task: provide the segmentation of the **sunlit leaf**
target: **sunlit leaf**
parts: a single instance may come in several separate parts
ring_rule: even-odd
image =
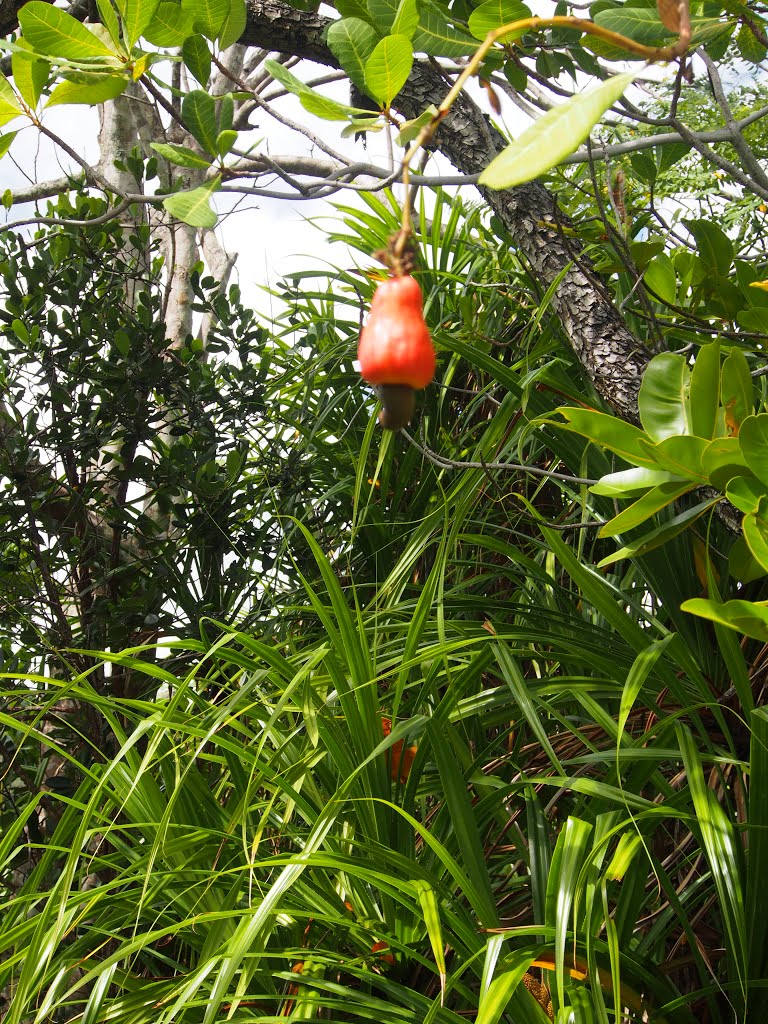
[[[365,72],[366,92],[386,108],[388,108],[407,80],[413,63],[413,51],[409,39],[403,35],[389,35],[377,43],[366,63]]]
[[[194,227],[205,228],[213,228],[217,222],[217,215],[211,205],[211,195],[219,188],[219,178],[210,183],[185,192],[178,192],[166,197],[163,201],[164,208],[176,218]]]
[[[586,92],[577,95],[548,111],[490,163],[480,176],[479,183],[495,189],[509,188],[534,179],[558,164],[584,141],[605,112],[621,97],[636,76],[632,73],[623,73]]]
[[[42,0],[30,0],[19,10],[19,21],[24,37],[35,49],[44,54],[74,60],[81,60],[100,57],[114,56],[115,52],[102,41],[97,35],[66,12]]]

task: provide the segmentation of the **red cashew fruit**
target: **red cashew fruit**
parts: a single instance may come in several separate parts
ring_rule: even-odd
[[[360,336],[358,354],[361,376],[375,387],[382,404],[379,420],[384,428],[396,430],[406,425],[412,417],[415,406],[415,391],[426,387],[433,378],[436,364],[434,347],[422,313],[423,298],[418,282],[410,274],[390,278],[379,283],[373,297],[368,318]]]

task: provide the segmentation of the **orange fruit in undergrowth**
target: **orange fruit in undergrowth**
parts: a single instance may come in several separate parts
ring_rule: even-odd
[[[414,392],[427,386],[433,378],[436,364],[435,353],[430,334],[423,317],[421,289],[417,281],[408,274],[390,278],[379,283],[372,299],[368,319],[360,334],[358,353],[361,376],[375,387],[382,403],[380,421],[386,429],[398,429],[409,422],[415,406]]]
[[[389,950],[389,943],[385,941],[377,941],[371,948],[371,953],[381,953],[380,959],[385,962],[391,965],[395,964],[395,958],[393,954],[384,952],[382,951]]]
[[[403,784],[407,781],[418,749],[417,745],[404,746],[404,741],[399,740],[387,751],[386,756],[391,778]],[[391,720],[382,716],[382,730],[385,737],[391,733]]]

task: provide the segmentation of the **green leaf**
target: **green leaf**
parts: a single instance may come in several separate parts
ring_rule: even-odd
[[[747,24],[742,24],[736,36],[736,43],[740,54],[743,59],[754,64],[758,64],[765,60],[768,50],[765,45],[756,38],[755,34]]]
[[[15,94],[7,79],[0,72],[0,127],[10,122],[22,113]]]
[[[571,815],[560,830],[553,855],[547,886],[545,924],[555,928],[555,953],[558,996],[561,1006],[564,1001],[564,986],[566,949],[568,945],[568,932],[574,925],[571,919],[571,913],[579,899],[581,870],[589,851],[589,839],[593,829],[593,825]]]
[[[337,0],[335,6],[338,13],[342,18],[356,18],[367,23],[371,23],[371,16],[367,4],[362,0]]]
[[[264,67],[275,81],[281,85],[289,92],[295,95],[300,95],[305,92],[310,92],[309,87],[281,64],[272,59],[267,59],[264,63]]]
[[[612,554],[602,559],[598,564],[598,568],[603,568],[625,559],[641,556],[662,546],[677,536],[686,529],[702,515],[716,504],[719,499],[715,498],[701,503],[679,514],[668,522],[626,545]]]
[[[744,538],[753,556],[768,573],[768,496],[764,495],[760,500],[756,511],[747,513],[743,520],[742,526]]]
[[[519,665],[509,648],[502,645],[494,645],[495,655],[503,676],[514,697],[515,701],[525,717],[534,735],[549,759],[551,763],[558,773],[564,774],[564,770],[558,757],[550,741],[538,711],[528,691],[528,685],[523,675]]]
[[[19,11],[19,21],[24,37],[38,52],[59,58],[77,61],[109,56],[115,56],[115,51],[105,44],[102,39],[66,12],[42,0],[29,0]]]
[[[751,475],[740,446],[738,437],[717,438],[710,442],[703,455],[701,462],[702,468],[709,478],[710,484],[723,492],[733,477]]]
[[[152,142],[151,147],[170,163],[179,166],[189,168],[206,169],[210,166],[211,160],[193,150],[183,146],[175,144],[156,143]]]
[[[366,92],[384,107],[388,108],[407,80],[413,64],[413,50],[409,39],[403,35],[390,35],[381,40],[376,46],[367,61],[365,69]]]
[[[674,38],[674,34],[664,27],[660,20],[655,8],[623,7],[597,11],[593,19],[595,24],[645,45],[664,45]],[[621,44],[615,44],[618,48]]]
[[[46,108],[56,105],[71,104],[78,104],[97,105],[121,95],[129,85],[129,79],[124,75],[115,74],[107,76],[94,75],[91,83],[63,81],[55,88],[46,104]]]
[[[175,193],[163,199],[163,207],[176,218],[194,227],[205,228],[213,228],[217,222],[217,215],[211,206],[210,199],[213,192],[217,191],[220,186],[220,178],[216,177],[212,182],[188,191]]]
[[[711,439],[715,437],[720,401],[720,359],[719,344],[715,342],[701,347],[699,351],[691,375],[689,397],[690,420],[692,433],[697,436]]]
[[[484,40],[489,33],[505,25],[513,22],[527,19],[531,17],[531,12],[527,5],[518,0],[487,0],[476,7],[468,19],[468,26],[471,33],[476,39]],[[505,42],[519,37],[526,30],[520,30],[506,35],[501,40]]]
[[[181,0],[181,8],[190,14],[193,20],[194,30],[202,34],[211,41],[216,40],[229,13],[230,0]]]
[[[651,517],[678,498],[692,489],[696,485],[689,481],[679,482],[675,480],[659,485],[639,498],[636,502],[624,510],[603,526],[599,532],[598,537],[611,537],[633,529]]]
[[[121,0],[121,11],[123,23],[125,27],[126,42],[129,48],[132,48],[145,31],[153,19],[159,0]]]
[[[112,0],[96,0],[98,12],[102,24],[106,29],[114,46],[120,48],[122,40],[121,27]]]
[[[726,496],[731,503],[742,512],[747,513],[755,511],[765,493],[765,485],[753,476],[741,476],[733,479],[728,483],[726,490]]]
[[[182,48],[182,58],[185,65],[199,84],[204,87],[208,84],[211,71],[211,56],[208,41],[200,34],[193,34],[185,39]]]
[[[685,601],[681,606],[682,610],[739,631],[746,635],[764,642],[768,642],[768,607],[765,603],[734,600],[723,603],[705,599],[696,598]]]
[[[630,469],[621,471],[603,476],[597,484],[591,486],[589,490],[596,495],[614,497],[634,497],[659,484],[668,482],[674,479],[681,479],[668,471],[643,467],[635,467]]]
[[[378,39],[377,33],[370,25],[358,18],[344,18],[332,23],[328,29],[327,40],[329,47],[350,79],[362,93],[366,93],[365,68],[368,59],[375,47]]]
[[[766,571],[760,563],[755,559],[742,535],[736,539],[728,555],[728,571],[732,577],[742,583],[748,583],[766,576]]]
[[[145,39],[153,45],[165,48],[182,46],[185,38],[193,33],[193,16],[189,11],[183,10],[181,6],[168,0],[163,0],[158,6],[152,20],[146,29],[144,35]]]
[[[218,155],[222,157],[227,155],[232,149],[238,140],[239,134],[236,130],[230,129],[225,129],[218,134],[216,145]]]
[[[419,12],[417,4],[417,0],[400,0],[395,17],[392,23],[390,31],[392,35],[405,35],[410,41],[419,24]]]
[[[733,348],[723,364],[721,375],[721,403],[725,410],[726,426],[731,434],[738,435],[744,418],[752,415],[754,408],[752,380],[745,354],[739,349]]]
[[[674,266],[671,259],[666,254],[662,253],[651,260],[643,276],[644,283],[650,292],[652,298],[658,298],[662,303],[675,304],[677,296],[677,278]]]
[[[742,423],[738,438],[742,453],[749,469],[763,484],[768,485],[768,413],[748,416]]]
[[[218,126],[214,99],[206,92],[202,90],[194,90],[185,96],[182,102],[182,116],[185,124],[192,135],[202,148],[212,155],[216,155],[216,142],[218,135]]]
[[[391,34],[393,25],[398,11],[398,0],[368,0],[367,9],[370,16],[368,20],[372,21],[379,37]]]
[[[22,97],[31,109],[35,109],[50,76],[50,66],[48,62],[35,57],[31,52],[27,55],[23,52],[30,45],[22,38],[17,41],[18,49],[11,54],[11,68],[15,86]]]
[[[641,445],[662,468],[673,474],[678,478],[682,478],[702,484],[707,482],[708,476],[702,465],[703,456],[709,444],[706,439],[689,435],[673,435],[654,445],[641,441]]]
[[[684,224],[693,235],[696,242],[698,254],[708,267],[719,277],[725,277],[729,274],[733,261],[734,253],[733,244],[730,239],[714,220],[683,220]]]
[[[480,176],[479,183],[495,189],[509,188],[534,179],[558,164],[584,141],[605,112],[619,99],[635,77],[633,73],[623,73],[584,93],[575,96],[564,103],[548,111],[490,163]]]
[[[226,49],[240,39],[247,25],[247,10],[245,0],[229,0],[229,7],[218,33],[218,39],[219,45],[222,50]]]
[[[364,111],[348,106],[321,95],[313,90],[309,89],[299,94],[299,100],[303,108],[316,116],[329,121],[349,121]]]
[[[566,406],[555,410],[567,420],[568,424],[556,424],[562,428],[578,433],[636,465],[658,469],[653,460],[642,447],[640,441],[648,441],[648,435],[635,426],[615,416],[589,409]]]
[[[521,952],[515,954],[514,958],[517,962],[512,968],[505,970],[494,977],[486,991],[481,994],[475,1024],[498,1024],[512,997],[520,985],[531,964],[535,958],[535,954],[526,954]],[[509,965],[509,961],[505,961],[505,967]]]
[[[689,433],[688,414],[687,407],[691,372],[684,357],[674,353],[664,353],[653,358],[645,371],[638,398],[639,413],[642,425],[653,440],[660,441],[667,437]]]
[[[395,139],[398,146],[405,147],[409,146],[417,137],[423,128],[430,123],[433,118],[437,113],[437,107],[433,105],[429,105],[417,118],[403,123],[399,132]]]
[[[718,898],[717,905],[725,925],[725,940],[743,987],[747,961],[746,918],[744,899],[743,852],[740,832],[720,805],[714,791],[706,784],[703,766],[691,732],[685,724],[677,723],[677,733],[698,827]]]
[[[442,8],[428,0],[421,0],[419,29],[413,35],[413,52],[425,53],[430,56],[461,57],[471,54],[477,49],[477,42],[469,35],[451,25],[446,18]]]
[[[12,143],[19,131],[12,131],[0,136],[0,158],[2,158],[9,150]]]

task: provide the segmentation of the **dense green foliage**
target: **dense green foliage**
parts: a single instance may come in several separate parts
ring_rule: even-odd
[[[267,53],[275,44],[256,1],[169,2],[97,0],[99,22],[31,0],[10,43],[11,79],[0,79],[0,125],[24,116],[34,126],[44,104],[110,101],[115,123],[138,102],[146,117],[113,167],[82,168],[45,210],[0,234],[0,1009],[4,1024],[212,1024],[216,1020],[514,1024],[760,1022],[768,1012],[768,921],[761,897],[768,864],[768,715],[765,710],[768,438],[763,350],[768,331],[768,280],[760,76],[768,42],[761,7],[693,6],[695,57],[637,107],[614,70],[618,31],[637,49],[673,47],[686,5],[596,3],[584,33],[573,23],[528,26],[485,52],[479,71],[492,107],[505,94],[532,111],[569,95],[489,172],[502,194],[493,211],[412,171],[415,268],[439,365],[408,431],[381,432],[375,397],[353,367],[357,337],[377,280],[372,261],[404,229],[403,196],[378,187],[387,175],[373,163],[357,176],[336,157],[264,157],[247,118],[290,95],[309,116],[342,123],[344,138],[392,126],[392,144],[442,143],[434,106],[418,119],[397,114],[415,67],[448,91],[488,33],[531,14],[522,3],[338,1],[333,27],[291,10],[285,42],[328,62],[375,108],[342,105]],[[340,183],[361,188],[356,199],[337,196],[328,238],[346,243],[352,258],[333,271],[311,267],[274,285],[274,317],[246,307],[210,241],[220,189],[272,197],[272,177],[302,198]],[[638,403],[589,357],[598,342],[617,380],[650,363]],[[463,107],[479,147],[495,129],[474,106]],[[606,113],[591,151],[555,168]],[[248,25],[258,57],[230,51]],[[598,306],[605,337],[578,331]],[[540,173],[557,202],[543,188],[509,189]],[[600,81],[586,96],[576,86],[586,74]],[[724,492],[746,518],[726,514]],[[737,89],[722,83],[746,66]]]

